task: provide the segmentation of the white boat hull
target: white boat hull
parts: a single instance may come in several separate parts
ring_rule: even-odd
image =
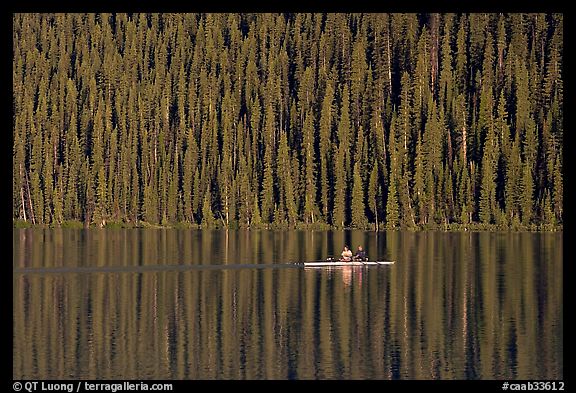
[[[391,265],[395,263],[394,261],[348,261],[350,262],[342,261],[328,261],[324,262],[305,262],[301,264],[305,267],[334,267],[357,266],[370,266],[387,265]]]

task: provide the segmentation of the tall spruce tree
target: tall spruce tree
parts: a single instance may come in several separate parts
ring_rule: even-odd
[[[367,223],[366,220],[365,210],[364,193],[365,188],[362,179],[360,172],[360,163],[356,162],[354,166],[353,173],[352,205],[351,207],[352,215],[352,226],[361,229],[365,228]]]

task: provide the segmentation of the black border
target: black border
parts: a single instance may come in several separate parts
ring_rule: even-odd
[[[385,0],[366,2],[350,1],[345,4],[326,1],[310,0],[305,3],[282,2],[277,0],[261,4],[249,1],[240,1],[232,4],[215,1],[203,3],[191,2],[170,3],[162,2],[149,3],[140,1],[127,4],[116,2],[36,3],[32,2],[8,4],[11,10],[2,21],[8,49],[12,55],[13,13],[42,12],[98,12],[102,11],[191,12],[403,12],[547,12],[562,13],[564,17],[564,54],[563,58],[564,108],[573,109],[573,78],[571,72],[571,56],[574,39],[573,24],[576,20],[569,12],[569,1],[537,1],[517,3],[490,0],[428,1],[430,2],[406,1],[390,2]],[[280,388],[297,389],[323,389],[358,388],[373,391],[384,389],[388,391],[414,390],[421,391],[454,391],[461,392],[470,388],[485,392],[502,391],[502,380],[392,380],[366,381],[362,380],[290,381],[229,381],[225,380],[207,381],[158,380],[153,382],[173,383],[173,392],[186,392],[198,389],[260,389],[267,391]],[[563,154],[564,204],[564,240],[571,240],[572,189],[572,163],[568,159],[573,153],[573,131],[570,125],[572,117],[565,117]],[[564,248],[568,252],[563,259],[570,261],[563,264],[563,316],[564,332],[571,333],[567,328],[571,323],[574,294],[566,289],[570,284],[574,265],[569,248]],[[13,130],[12,93],[12,56],[4,56],[6,68],[4,75],[6,88],[4,110]],[[11,218],[12,188],[7,179],[13,177],[6,175],[5,184],[9,191],[1,194],[6,198],[6,209],[1,209],[7,224],[13,227]],[[4,154],[0,154],[2,162],[1,166],[11,173],[12,161],[13,131],[8,143],[3,143]],[[564,391],[571,391],[571,375],[569,369],[569,356],[563,356]],[[570,334],[564,334],[563,341],[568,350],[563,353],[572,354],[574,340]],[[6,367],[6,391],[13,391],[13,371]],[[3,287],[7,294],[3,299],[12,299],[13,282]],[[13,251],[13,230],[3,239],[9,243],[9,249]],[[6,276],[10,276],[9,263],[5,262]],[[11,354],[14,348],[12,343],[10,350],[6,349],[3,354]],[[13,316],[13,304],[10,300],[10,307]],[[111,380],[95,382],[123,382]],[[14,335],[11,323],[12,341]],[[528,381],[508,381],[518,383]]]

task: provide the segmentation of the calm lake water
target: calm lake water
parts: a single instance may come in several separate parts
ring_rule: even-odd
[[[484,233],[320,231],[276,231],[119,230],[13,229],[13,379],[455,379],[563,379],[563,234],[539,233]],[[323,259],[339,253],[344,245],[364,245],[372,259],[397,261],[392,266],[310,269],[287,267],[286,262]]]

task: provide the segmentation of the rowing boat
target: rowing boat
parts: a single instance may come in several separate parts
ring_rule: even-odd
[[[300,263],[305,267],[334,267],[355,266],[372,266],[387,265],[391,265],[395,263],[394,261],[319,261],[317,262],[306,262]]]
[[[352,261],[348,262],[329,259],[330,260],[299,262],[275,263],[239,264],[211,264],[203,265],[199,264],[165,265],[147,265],[127,266],[123,265],[93,266],[66,266],[44,267],[13,267],[13,274],[47,274],[54,273],[58,274],[67,273],[126,273],[160,271],[181,271],[204,270],[237,270],[242,269],[299,268],[301,267],[322,268],[352,266],[366,266],[389,265],[394,264],[394,261]]]

